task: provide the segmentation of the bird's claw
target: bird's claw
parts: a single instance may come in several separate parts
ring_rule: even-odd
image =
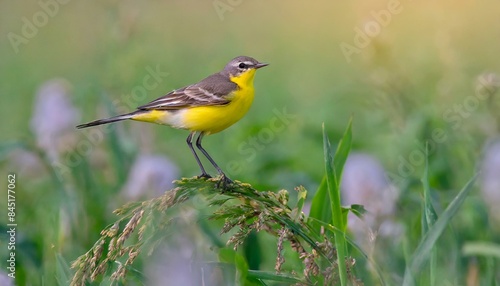
[[[202,173],[202,174],[197,176],[198,179],[209,179],[213,177],[211,176],[210,175],[206,173]]]
[[[228,178],[225,174],[222,174],[221,179],[217,182],[216,186],[217,188],[221,188],[224,191],[228,190],[229,184],[230,186],[233,182],[232,180]]]

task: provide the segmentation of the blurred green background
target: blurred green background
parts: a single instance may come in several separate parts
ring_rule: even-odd
[[[250,183],[257,188],[275,190],[303,185],[313,194],[324,174],[321,125],[323,121],[332,141],[339,138],[352,115],[354,139],[353,151],[367,153],[379,160],[400,194],[393,215],[404,227],[403,241],[375,258],[384,268],[384,276],[395,278],[404,272],[404,250],[413,248],[419,237],[421,193],[420,179],[424,165],[419,154],[427,141],[432,141],[429,159],[430,181],[438,211],[446,206],[482,162],[484,147],[498,137],[500,129],[499,95],[494,93],[499,86],[500,56],[499,5],[497,1],[356,1],[347,3],[291,1],[102,1],[95,3],[76,1],[44,1],[32,3],[2,0],[0,4],[0,112],[3,116],[0,132],[2,174],[18,173],[17,205],[18,231],[19,285],[53,285],[56,253],[70,262],[92,245],[102,228],[113,221],[112,209],[128,201],[117,195],[124,186],[136,154],[160,154],[167,157],[178,169],[177,177],[190,177],[198,174],[198,168],[184,140],[188,132],[134,122],[119,123],[92,145],[89,153],[78,151],[78,142],[88,141],[90,131],[62,128],[72,138],[52,148],[52,155],[40,147],[36,132],[38,120],[34,120],[35,96],[43,84],[55,78],[65,78],[70,100],[74,106],[74,125],[128,110],[148,102],[172,90],[195,82],[220,69],[234,56],[247,55],[270,64],[255,75],[256,97],[250,112],[236,125],[204,140],[205,147],[231,178]],[[473,262],[461,254],[461,245],[468,240],[499,241],[499,229],[492,220],[478,186],[454,220],[455,224],[441,242],[443,259],[439,275],[451,285],[465,285],[475,264],[480,271],[498,271],[497,260],[479,258]],[[133,96],[152,69],[167,73],[145,96]],[[29,171],[33,164],[23,162],[17,153],[21,148],[42,159],[41,168]],[[271,130],[276,113],[290,113],[281,130]],[[55,158],[66,167],[62,175],[50,167]],[[76,152],[83,162],[69,167],[70,156]],[[57,121],[58,111],[56,107],[50,115]],[[1,257],[8,254],[2,241]],[[485,89],[490,96],[482,100]],[[434,140],[435,131],[442,140]],[[2,218],[8,217],[2,206]],[[6,204],[3,194],[0,203]]]

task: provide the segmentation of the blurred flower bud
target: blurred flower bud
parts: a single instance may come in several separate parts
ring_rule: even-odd
[[[126,199],[131,200],[136,200],[140,198],[151,198],[162,194],[169,189],[173,187],[172,181],[178,177],[179,172],[177,167],[169,160],[165,156],[140,154],[136,158],[134,163],[130,170],[127,181],[121,192]]]
[[[45,151],[51,160],[56,160],[59,154],[69,149],[73,149],[77,139],[75,131],[75,127],[79,120],[79,112],[72,104],[70,97],[70,83],[63,79],[53,79],[44,83],[38,90],[36,95],[32,119],[31,120],[31,128],[36,137],[37,146]]]
[[[14,286],[13,280],[14,281],[16,280],[10,277],[2,270],[0,270],[0,285],[5,286]]]
[[[164,244],[157,248],[151,257],[145,264],[146,274],[149,281],[149,285],[170,285],[174,286],[178,285],[189,286],[204,285],[208,286],[223,285],[232,285],[232,283],[225,283],[220,267],[220,265],[205,261],[214,261],[216,254],[212,251],[205,251],[213,247],[208,240],[200,239],[200,230],[193,225],[192,221],[175,222],[175,229],[176,235],[168,239]]]
[[[193,277],[193,273],[191,269],[193,262],[193,253],[196,246],[189,240],[185,242],[176,244],[176,247],[163,247],[155,251],[153,258],[154,263],[149,263],[147,268],[148,276],[153,283],[150,285],[198,285],[198,277]]]
[[[500,208],[497,207],[500,205],[500,138],[488,144],[485,149],[483,161],[481,165],[481,193],[486,205],[488,208],[490,216],[496,223],[500,223]]]
[[[343,201],[343,205],[359,204],[363,205],[368,212],[364,215],[362,220],[352,214],[349,214],[348,223],[349,228],[355,235],[358,240],[363,239],[369,239],[362,244],[373,243],[377,235],[387,237],[392,236],[397,237],[401,232],[401,227],[394,222],[393,218],[398,198],[398,190],[389,182],[384,169],[377,159],[367,154],[352,153],[348,158],[344,167],[341,188]]]
[[[45,169],[43,163],[37,154],[31,152],[24,149],[17,149],[10,153],[8,157],[9,159],[9,163],[11,164],[10,168],[13,170],[17,170],[19,176],[24,177],[31,178],[35,178],[39,176],[44,173]]]

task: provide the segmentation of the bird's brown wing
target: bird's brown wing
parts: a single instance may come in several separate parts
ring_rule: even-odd
[[[228,104],[231,100],[226,97],[239,87],[221,74],[215,74],[208,77],[196,84],[175,90],[145,105],[138,107],[141,110],[175,110],[187,107],[203,106],[224,105]]]

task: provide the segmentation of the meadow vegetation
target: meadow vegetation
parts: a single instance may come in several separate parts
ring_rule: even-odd
[[[0,28],[0,112],[4,117],[0,129],[0,176],[16,173],[17,265],[14,285],[106,285],[192,285],[241,285],[497,285],[500,281],[500,212],[495,208],[500,202],[500,78],[498,13],[495,2],[361,1],[347,3],[288,1],[158,1],[150,2],[114,1],[86,2],[49,0],[31,3],[2,1]],[[204,138],[204,146],[235,183],[228,191],[215,188],[215,180],[196,179],[199,169],[184,141],[188,132],[130,121],[86,130],[75,130],[77,124],[131,110],[172,90],[197,81],[222,68],[228,59],[245,54],[271,65],[257,72],[255,104],[241,121],[224,132]],[[7,273],[8,227],[2,223],[0,235],[1,272]],[[376,167],[357,168],[352,156],[370,157]],[[7,219],[6,196],[0,196],[0,216]],[[345,199],[356,188],[360,195]]]

